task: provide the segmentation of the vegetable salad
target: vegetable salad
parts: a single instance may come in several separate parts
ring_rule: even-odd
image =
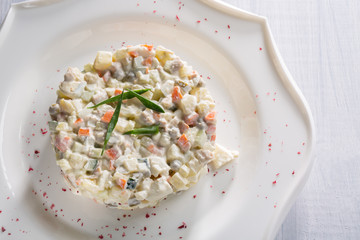
[[[122,48],[114,52],[99,51],[93,63],[85,65],[83,71],[69,67],[57,91],[58,99],[49,109],[52,120],[49,124],[53,146],[56,153],[57,163],[73,192],[89,197],[108,206],[123,209],[143,208],[153,206],[170,194],[187,189],[198,182],[199,178],[207,172],[208,163],[217,169],[238,156],[237,152],[228,150],[216,144],[216,119],[215,104],[200,75],[171,51],[161,46],[137,45]],[[110,135],[105,139],[115,113],[117,120]],[[120,100],[121,108],[117,110],[117,105]]]

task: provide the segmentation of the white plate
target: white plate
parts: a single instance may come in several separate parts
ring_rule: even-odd
[[[274,45],[266,19],[240,10],[216,1],[164,1],[79,0],[75,1],[41,1],[18,4],[12,7],[0,32],[0,59],[2,86],[0,92],[1,119],[0,132],[0,212],[0,238],[25,239],[77,239],[120,238],[124,234],[127,239],[249,239],[272,239],[306,180],[312,165],[311,154],[314,142],[313,123],[309,108],[295,83],[286,69]],[[47,130],[47,107],[56,100],[55,90],[68,66],[81,67],[94,58],[97,50],[111,50],[131,44],[147,43],[164,46],[172,50],[201,73],[217,103],[218,119],[218,142],[241,153],[240,158],[216,172],[211,172],[190,190],[169,198],[155,208],[127,212],[106,208],[87,199],[74,195],[66,189],[49,142],[49,133],[40,133]],[[179,229],[184,221],[188,227]]]

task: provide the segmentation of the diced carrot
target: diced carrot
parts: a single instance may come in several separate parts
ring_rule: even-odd
[[[188,139],[185,134],[182,134],[180,138],[178,139],[177,143],[181,150],[185,152],[189,150],[191,145]]]
[[[159,153],[159,149],[153,144],[149,145],[147,148],[150,152],[154,154],[158,154]]]
[[[150,57],[146,58],[143,62],[144,67],[145,66],[150,66],[148,67],[152,66],[152,57]]]
[[[216,135],[215,134],[211,136],[211,140],[209,141],[214,142],[215,142],[216,138]]]
[[[109,163],[109,170],[115,170],[114,164],[114,160],[110,160]]]
[[[196,77],[196,74],[192,74],[187,76],[189,80],[190,80]]]
[[[181,90],[179,86],[175,86],[172,93],[172,101],[176,103],[177,102],[183,98],[182,93],[181,95]]]
[[[181,134],[182,132],[182,134],[188,130],[189,129],[189,125],[182,121],[181,122],[180,121],[178,125],[180,132]]]
[[[149,69],[150,68],[146,67],[145,72],[147,75],[149,73]]]
[[[72,141],[71,141],[72,139],[71,138],[67,136],[61,139],[58,135],[55,140],[55,146],[58,150],[62,152],[66,152],[66,151],[69,147],[70,146]]]
[[[106,82],[110,79],[111,75],[110,71],[107,71],[102,77],[104,82]]]
[[[138,53],[135,51],[131,51],[127,53],[129,54],[129,55],[134,58],[138,56]]]
[[[196,125],[196,123],[199,117],[198,113],[194,112],[184,117],[184,120],[187,125],[192,126]]]
[[[192,74],[188,75],[188,79],[190,80],[196,77],[197,75],[195,71],[192,71]]]
[[[79,118],[74,122],[74,124],[78,124],[83,122],[83,119]]]
[[[144,45],[140,45],[147,48],[149,52],[150,51],[153,49],[153,45],[152,45],[142,44]]]
[[[155,121],[159,121],[160,119],[160,114],[156,112],[153,112],[153,117]]]
[[[210,124],[211,123],[215,123],[216,121],[216,112],[214,111],[209,112],[207,115],[206,115],[204,119],[206,123]]]
[[[110,110],[106,112],[101,119],[101,121],[106,122],[104,123],[108,123],[110,122],[113,115],[114,111]]]
[[[114,148],[110,148],[112,149],[109,149],[105,151],[108,157],[113,160],[117,158],[118,154],[118,150]]]
[[[125,189],[127,181],[124,179],[120,179],[122,178],[118,179],[117,178],[116,182],[118,186],[122,189]]]
[[[206,133],[210,135],[215,134],[216,130],[216,125],[208,125],[208,127],[206,131]]]
[[[133,46],[132,45],[128,45],[125,47],[129,48]]]
[[[115,89],[114,94],[116,96],[121,94],[122,92],[123,91],[119,89]]]
[[[81,183],[81,179],[77,179],[75,183],[77,183],[75,184],[79,186]]]
[[[90,134],[90,130],[87,128],[80,128],[78,132],[78,135],[81,136],[89,136]]]

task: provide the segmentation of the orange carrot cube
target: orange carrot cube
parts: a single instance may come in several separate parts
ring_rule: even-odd
[[[117,158],[118,154],[118,150],[114,148],[110,148],[112,149],[109,149],[105,151],[107,156],[111,159],[113,160]]]
[[[152,45],[142,44],[144,45],[140,45],[147,48],[149,52],[150,51],[153,49],[153,45]]]
[[[114,94],[116,96],[121,94],[122,92],[123,91],[119,89],[115,89]]]
[[[196,125],[196,123],[199,117],[198,113],[194,112],[184,117],[184,120],[187,125],[192,126]]]
[[[78,135],[81,136],[89,136],[90,134],[90,130],[87,128],[80,128],[78,132]]]
[[[216,112],[214,111],[209,112],[207,115],[206,115],[204,119],[206,123],[210,124],[214,124],[216,121]]]
[[[131,51],[127,53],[129,54],[129,55],[134,58],[138,56],[138,53],[135,51]]]
[[[177,144],[183,152],[185,152],[189,150],[191,146],[191,145],[188,139],[185,134],[182,134],[180,138],[178,139]]]
[[[175,86],[172,93],[172,100],[175,104],[176,103],[182,99],[183,97],[181,93],[181,90],[179,86]]]
[[[83,119],[79,118],[73,123],[75,124],[79,124],[83,122]]]
[[[106,122],[104,123],[108,123],[110,122],[113,115],[114,111],[110,110],[106,112],[101,119],[101,121]]]
[[[117,178],[116,182],[118,186],[122,189],[125,189],[127,181],[124,179],[120,179],[122,178],[118,179]]]

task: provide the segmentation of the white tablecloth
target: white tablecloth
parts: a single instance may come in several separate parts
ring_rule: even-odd
[[[276,239],[360,239],[360,0],[223,0],[233,5],[268,18],[277,45],[287,66],[309,103],[315,119],[317,139],[317,158],[310,178],[300,196],[286,218],[278,234]],[[21,2],[21,0],[0,0],[0,23],[5,17],[11,2]]]

